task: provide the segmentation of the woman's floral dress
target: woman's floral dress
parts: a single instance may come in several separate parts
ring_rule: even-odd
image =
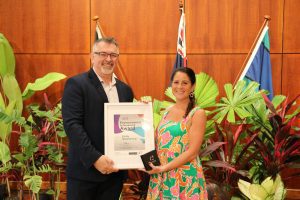
[[[183,200],[187,199],[200,200],[206,200],[207,196],[206,185],[204,177],[203,170],[199,156],[197,158],[180,167],[167,172],[151,175],[147,197],[148,200],[166,199],[178,199]],[[164,165],[176,158],[188,148],[189,140],[186,125],[187,121],[192,117],[196,110],[200,109],[199,107],[195,107],[186,118],[179,122],[168,120],[166,118],[168,110],[164,115],[157,129],[155,139],[156,147],[161,164]]]

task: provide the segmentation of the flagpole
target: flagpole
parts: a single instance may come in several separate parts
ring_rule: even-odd
[[[185,2],[184,0],[178,0],[179,8],[180,14],[182,14],[185,10],[185,4],[184,6]]]
[[[240,76],[244,70],[249,59],[253,51],[260,36],[264,28],[268,23],[269,20],[271,19],[269,15],[265,15],[264,18],[265,18],[263,23],[253,43],[251,47],[249,52],[248,53],[246,58],[243,63],[242,67],[239,72],[235,80],[233,85],[236,85],[237,81],[238,81]]]
[[[99,17],[98,16],[94,16],[92,20],[96,22],[96,24],[98,27],[102,35],[104,36],[103,32],[99,23]]]
[[[124,82],[124,83],[128,84],[128,82],[126,76],[124,74],[122,66],[118,58],[117,70],[118,69],[121,75],[121,77]],[[105,36],[105,35],[101,27],[99,22],[99,18],[98,16],[94,16],[92,20],[96,22],[96,24],[100,30],[101,33],[104,38]]]

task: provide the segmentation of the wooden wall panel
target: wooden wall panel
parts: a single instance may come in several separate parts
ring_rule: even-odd
[[[299,15],[300,1],[298,0],[285,0],[285,5],[284,14],[285,12],[284,19],[285,24],[284,27],[284,36],[283,38],[284,42],[284,46],[283,51],[286,53],[293,53],[300,52],[300,34],[299,36],[300,28],[300,19]]]
[[[50,0],[10,0],[8,1],[2,1],[0,4],[0,30],[8,39],[12,44],[16,53],[85,53],[89,52],[90,31],[89,27],[90,23],[89,6],[89,0]]]
[[[191,55],[193,56],[189,56],[189,61],[188,59],[189,64],[194,70],[197,73],[203,72],[211,76],[216,82],[219,88],[219,91],[221,96],[225,94],[223,86],[227,83],[233,83],[236,78],[241,66],[245,56],[243,55]]]
[[[137,88],[136,96],[148,94],[161,98],[160,90],[168,85],[169,78],[175,58],[176,41],[179,16],[178,2],[163,1],[155,0],[150,3],[146,0],[133,0],[129,1],[123,0],[101,1],[92,0],[66,1],[27,0],[23,1],[13,0],[0,5],[0,29],[9,39],[21,57],[30,56],[22,54],[37,52],[42,53],[47,57],[50,53],[59,56],[66,53],[75,54],[70,63],[76,62],[76,54],[81,52],[88,53],[90,48],[90,41],[93,41],[95,24],[90,18],[97,14],[103,29],[107,35],[114,35],[119,41],[121,48],[121,60],[124,59],[125,72],[134,88]],[[267,13],[271,14],[272,19],[270,23],[271,31],[271,52],[275,53],[281,49],[283,5],[283,0],[273,1],[269,0],[263,1],[254,0],[248,1],[240,1],[222,0],[218,1],[198,0],[186,1],[188,57],[190,66],[205,70],[216,79],[222,89],[224,82],[233,82],[251,44],[263,20],[263,15]],[[272,54],[273,74],[275,93],[280,94],[281,87],[286,88],[295,87],[288,85],[296,83],[286,81],[281,86],[281,61],[280,54]],[[297,4],[292,0],[287,0],[285,12],[292,10],[291,14],[287,14],[285,20],[293,21]],[[161,74],[156,75],[156,80],[140,78],[144,76],[148,78],[153,69],[148,66],[155,66]],[[151,83],[158,80],[161,84],[150,88],[148,81],[141,85],[138,80],[147,80]],[[31,80],[29,76],[21,77],[24,85]],[[50,66],[41,72],[53,71],[54,67]],[[16,14],[12,16],[8,15],[12,12],[9,8],[13,8]],[[285,40],[285,48],[292,44]],[[290,32],[289,26],[285,26],[285,32]],[[141,73],[146,74],[136,79]],[[222,68],[225,64],[227,71]],[[293,28],[296,23],[290,24]],[[35,78],[35,74],[30,75]],[[18,60],[17,64],[22,63]]]
[[[90,63],[89,59],[89,55],[42,55],[24,54],[20,54],[16,56],[16,74],[17,80],[21,80],[19,82],[22,92],[25,88],[29,82],[34,82],[38,78],[43,76],[50,72],[57,72],[62,73],[69,77],[74,75],[88,70]],[[55,83],[51,86],[45,91],[49,96],[50,100],[54,101],[54,102],[60,99],[62,95],[65,80]],[[39,102],[42,98],[42,94],[44,91],[35,94],[27,103],[31,102]]]
[[[299,69],[300,63],[300,54],[284,54],[283,59],[282,78],[282,83],[283,87],[282,89],[282,93],[289,96],[291,99],[295,97],[300,94],[299,80],[300,74],[300,67]]]
[[[89,41],[93,41],[93,31],[87,37],[89,27],[85,28],[88,21],[93,30],[95,24],[88,19],[99,12],[102,26],[109,34],[116,35],[120,42],[122,55],[127,56],[139,55],[144,56],[148,55],[153,57],[169,57],[168,67],[161,63],[160,68],[166,68],[170,73],[175,57],[174,51],[176,47],[177,28],[179,15],[177,2],[175,3],[156,1],[149,2],[145,0],[140,1],[136,0],[128,1],[123,0],[103,1],[91,0],[92,12],[89,17],[89,0],[83,0],[74,2],[57,0],[53,1],[21,1],[13,0],[0,5],[0,31],[4,33],[12,43],[17,53],[23,54],[35,52],[57,54],[64,52],[76,53],[89,52]],[[203,0],[199,1],[192,0],[186,2],[187,21],[191,21],[187,28],[189,34],[196,37],[188,37],[189,44],[188,53],[189,65],[194,66],[193,58],[199,56],[206,59],[200,59],[200,65],[208,59],[210,53],[200,53],[204,51],[209,52],[213,47],[215,52],[222,51],[230,51],[233,56],[238,49],[242,53],[246,48],[246,43],[252,43],[251,36],[243,38],[241,30],[246,29],[249,35],[256,32],[251,26],[247,27],[243,24],[255,24],[259,26],[262,13],[269,11],[273,14],[272,22],[277,22],[278,31],[271,28],[276,34],[271,34],[271,51],[280,47],[280,41],[276,46],[272,42],[277,34],[276,42],[281,40],[279,30],[283,23],[279,20],[282,15],[282,1],[260,1],[256,0],[250,1],[208,1]],[[228,41],[217,42],[215,32],[222,32],[216,25],[216,19],[226,20],[219,24],[227,25],[234,30],[228,33],[229,29],[222,29]],[[278,75],[272,77],[276,80],[275,93],[280,93],[281,82],[278,81]],[[287,10],[297,6],[293,0],[287,0]],[[154,59],[149,59],[145,65],[150,66],[158,66]],[[223,80],[232,80],[233,74],[228,74]],[[232,17],[234,13],[245,21],[236,20]],[[198,37],[203,37],[204,45],[198,44]],[[280,72],[280,65],[275,66],[276,75]],[[130,77],[136,76],[135,71],[128,71]],[[134,62],[126,62],[127,67],[132,67]],[[250,7],[256,8],[254,14],[249,11]],[[69,28],[74,28],[75,34],[68,32]],[[232,40],[234,32],[236,35],[237,41]],[[241,66],[238,64],[232,63],[232,66]],[[227,48],[228,43],[232,43],[231,47]],[[281,87],[290,88],[289,84]],[[13,16],[9,16],[13,12],[17,13]],[[166,84],[167,80],[159,80]],[[207,34],[204,38],[201,32]],[[227,68],[232,72],[232,67]],[[142,96],[142,91],[137,93]],[[77,19],[70,23],[71,19]],[[291,29],[285,29],[286,33]],[[272,55],[272,59],[278,56]],[[217,59],[213,55],[211,59]],[[47,70],[52,71],[51,66]],[[25,78],[24,83],[29,82]],[[79,24],[84,25],[81,29]],[[220,80],[219,85],[223,86]],[[133,81],[133,85],[138,84]],[[222,37],[223,33],[218,35]]]
[[[281,0],[247,0],[249,1],[241,0],[191,0],[186,2],[187,46],[187,52],[214,53],[248,53],[264,20],[264,15],[268,14],[271,16],[270,27],[271,52],[280,52],[282,47],[281,36],[282,38],[282,13],[283,4]]]
[[[176,51],[177,32],[180,15],[178,7],[178,1],[176,0],[171,1],[151,0],[115,0],[103,1],[91,0],[91,17],[98,15],[100,19],[100,23],[105,35],[114,36],[119,42],[121,50],[121,53],[134,53],[138,54],[145,53],[175,53]],[[90,29],[95,30],[95,24],[93,22]]]
[[[140,98],[142,96],[149,95],[157,99],[161,100],[165,99],[164,91],[168,86],[173,64],[174,56],[172,55],[124,55],[120,57],[120,61],[122,65],[125,73],[127,77],[129,85],[133,88],[134,92],[136,98]],[[120,73],[117,73],[118,78]]]
[[[281,0],[276,1],[272,0],[262,1],[258,0],[246,1],[212,0],[214,1],[202,0],[186,1],[187,47],[188,53],[233,53],[240,52],[247,53],[251,46],[261,26],[264,19],[264,15],[269,14],[272,19],[270,23],[271,31],[271,36],[272,52],[279,52],[282,47],[282,40],[278,40],[282,34],[282,9],[283,5]],[[114,35],[119,41],[124,53],[132,53],[136,52],[143,53],[173,53],[176,48],[176,38],[179,19],[178,1],[164,1],[154,0],[150,3],[146,0],[132,0],[130,1],[122,0],[100,1],[92,0],[92,9],[91,18],[95,15],[99,15],[102,28],[106,35]],[[96,26],[92,23],[92,32]],[[134,23],[127,23],[130,21],[134,21]]]
[[[282,56],[279,54],[271,54],[271,59],[272,71],[272,75],[273,89],[274,95],[277,95],[282,94],[282,87],[281,89],[282,83]]]

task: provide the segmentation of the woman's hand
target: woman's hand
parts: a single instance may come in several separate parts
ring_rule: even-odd
[[[149,166],[153,169],[149,171],[145,171],[149,174],[155,174],[165,172],[166,171],[165,167],[166,169],[165,165],[163,165],[157,166],[153,165],[150,161]]]

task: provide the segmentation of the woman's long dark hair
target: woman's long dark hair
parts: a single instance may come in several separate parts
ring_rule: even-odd
[[[185,67],[181,67],[183,68],[178,68],[174,70],[171,76],[171,82],[173,82],[174,76],[175,76],[177,72],[182,72],[186,74],[189,78],[191,82],[192,86],[194,85],[196,81],[196,77],[194,72],[191,68]],[[189,98],[190,100],[184,116],[184,117],[188,117],[187,116],[192,109],[194,108],[195,104],[195,96],[193,91],[189,96]]]

